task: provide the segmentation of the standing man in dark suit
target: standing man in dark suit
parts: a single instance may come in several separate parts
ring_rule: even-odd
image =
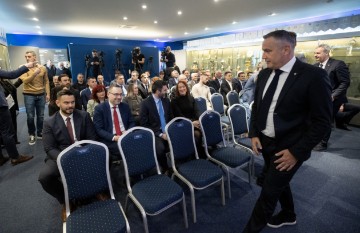
[[[96,78],[94,77],[88,77],[87,81],[88,87],[80,92],[81,99],[83,108],[86,112],[87,108],[87,103],[91,96],[92,90],[92,89],[96,87],[97,83]]]
[[[7,98],[4,93],[4,89],[0,84],[0,132],[5,148],[7,151],[8,155],[11,159],[11,163],[14,165],[27,161],[33,158],[33,156],[20,155],[16,147],[15,134],[12,121],[8,103]],[[8,72],[9,71],[0,70],[0,78],[15,79],[21,75],[29,71],[29,68],[33,67],[38,63],[35,61],[25,64],[18,69],[14,71]],[[4,158],[2,153],[2,149],[0,147],[0,166],[1,166],[8,161],[8,158]]]
[[[266,61],[268,68],[261,71],[256,85],[255,96],[251,119],[249,136],[252,143],[252,148],[257,155],[261,149],[265,161],[266,173],[260,196],[256,203],[250,219],[243,232],[259,232],[267,225],[276,228],[286,225],[296,225],[296,217],[291,189],[289,183],[303,162],[310,157],[312,148],[319,142],[330,125],[331,103],[331,89],[328,77],[324,70],[302,62],[295,58],[294,51],[296,44],[296,34],[283,30],[277,30],[265,35],[262,46],[263,54],[262,58]],[[272,216],[278,201],[281,205],[281,210],[277,215]]]
[[[74,93],[70,90],[62,90],[57,93],[57,98],[56,103],[60,109],[60,110],[44,121],[43,134],[43,141],[44,149],[47,155],[45,161],[45,165],[40,172],[38,179],[45,191],[57,199],[63,206],[62,219],[66,218],[64,199],[64,191],[62,182],[60,180],[60,174],[57,165],[57,158],[61,151],[68,147],[76,141],[85,140],[96,140],[96,133],[90,116],[87,112],[75,109],[75,98]]]
[[[161,80],[153,82],[152,89],[152,94],[147,99],[143,100],[141,104],[140,115],[140,125],[150,129],[154,132],[155,136],[155,142],[157,158],[159,163],[163,170],[167,170],[168,168],[166,154],[169,151],[168,140],[167,136],[165,132],[165,126],[172,118],[171,108],[169,99],[165,97],[168,90],[167,83]]]
[[[332,91],[332,101],[333,105],[332,118],[332,122],[334,122],[334,119],[342,104],[347,102],[346,92],[350,84],[350,74],[347,66],[343,61],[330,58],[331,47],[326,44],[320,44],[315,50],[315,59],[319,62],[314,65],[323,69],[327,72],[330,80]],[[313,150],[319,151],[323,151],[327,149],[327,144],[331,134],[331,128],[330,126],[324,137],[318,145]]]
[[[117,142],[122,134],[123,134],[129,129],[135,126],[135,122],[131,113],[129,106],[125,103],[121,102],[123,93],[121,88],[117,86],[113,85],[108,90],[108,100],[96,106],[94,113],[93,120],[95,127],[96,132],[100,139],[100,141],[107,145],[113,161],[121,160],[121,156],[117,144]]]
[[[227,99],[226,97],[227,93],[233,90],[235,86],[232,80],[232,75],[231,71],[226,71],[224,74],[225,79],[221,84],[220,89],[220,93],[223,97],[224,103],[226,105],[228,105]]]

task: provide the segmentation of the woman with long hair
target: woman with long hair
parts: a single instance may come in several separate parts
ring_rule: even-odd
[[[122,102],[126,103],[129,105],[130,109],[135,121],[136,125],[140,125],[140,115],[139,117],[140,109],[140,105],[143,99],[142,98],[139,93],[138,85],[135,83],[130,83],[128,87],[127,93],[126,97],[123,98]]]
[[[90,114],[91,118],[92,119],[93,119],[94,111],[95,107],[99,104],[103,102],[107,99],[107,91],[104,85],[97,85],[96,87],[92,89],[91,99],[88,101],[87,106],[87,112]]]

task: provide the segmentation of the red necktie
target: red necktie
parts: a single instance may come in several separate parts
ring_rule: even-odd
[[[66,120],[66,125],[71,141],[72,145],[75,141],[74,140],[73,130],[71,122],[71,118],[69,117],[67,117]]]
[[[114,122],[116,134],[117,136],[121,136],[122,134],[120,127],[120,125],[118,115],[116,110],[116,106],[114,106],[113,109],[114,110],[113,113]]]

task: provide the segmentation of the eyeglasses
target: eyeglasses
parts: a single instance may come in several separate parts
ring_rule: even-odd
[[[116,97],[121,97],[122,95],[123,94],[108,92],[111,94],[115,96]]]

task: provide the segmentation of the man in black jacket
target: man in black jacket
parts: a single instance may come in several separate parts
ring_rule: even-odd
[[[10,99],[5,96],[3,87],[0,84],[0,131],[3,141],[5,148],[7,151],[8,155],[11,159],[12,165],[16,165],[20,163],[25,162],[33,158],[33,156],[20,155],[16,147],[15,134],[11,118],[11,115],[9,110],[8,99]],[[18,69],[14,71],[10,72],[2,70],[0,70],[0,78],[15,79],[30,70],[28,68],[34,67],[37,62],[29,62]],[[0,149],[0,166],[4,164],[9,158],[4,158],[2,153],[2,149]]]

